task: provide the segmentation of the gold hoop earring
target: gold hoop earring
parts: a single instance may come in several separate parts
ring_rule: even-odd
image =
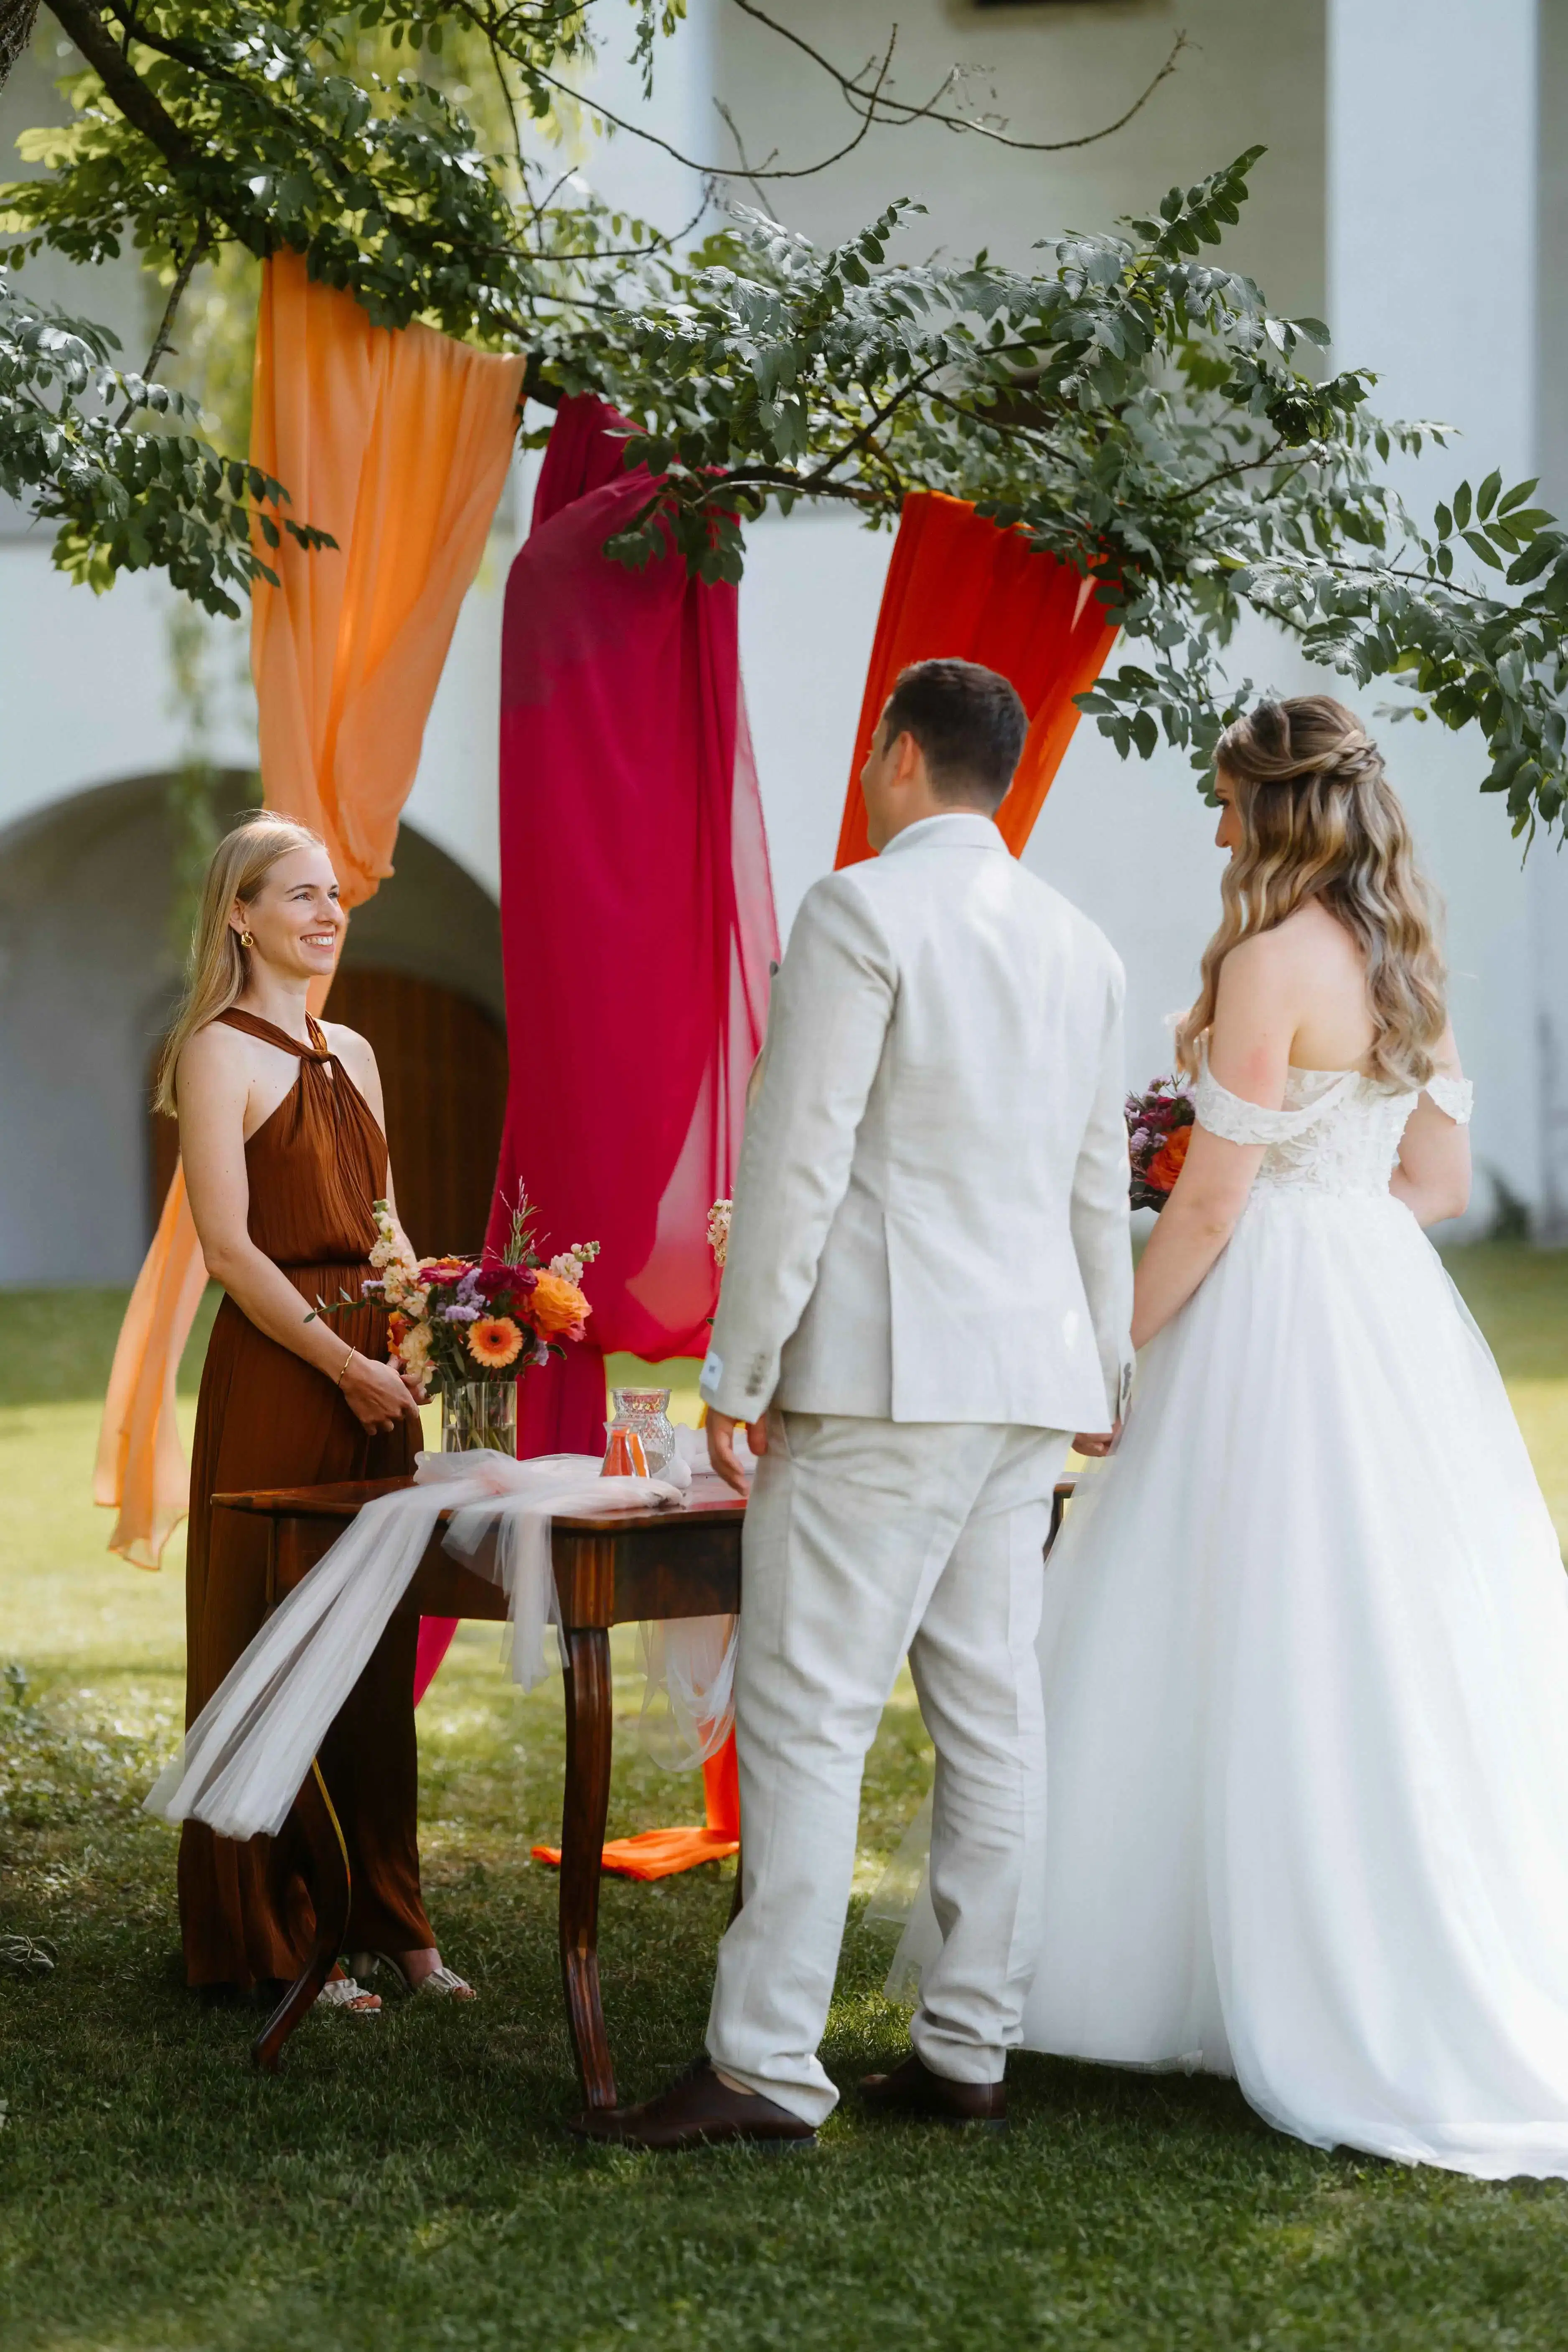
[[[254,945],[253,936],[248,929],[244,929],[239,935],[240,943],[243,948],[249,949]]]

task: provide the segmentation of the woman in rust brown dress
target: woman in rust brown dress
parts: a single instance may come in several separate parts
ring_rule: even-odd
[[[390,1475],[412,1470],[419,1427],[414,1396],[385,1359],[384,1314],[370,1304],[326,1319],[310,1314],[316,1301],[359,1297],[375,1236],[372,1202],[393,1198],[376,1063],[363,1038],[309,1015],[308,989],[332,971],[344,923],[331,866],[318,837],[289,821],[264,815],[235,830],[215,853],[204,892],[190,989],[165,1050],[158,1103],[177,1116],[190,1203],[208,1269],[225,1289],[203,1370],[194,1452],[187,1565],[187,1723],[199,1712],[258,1629],[265,1612],[266,1537],[258,1521],[211,1507],[213,1494]],[[410,1987],[468,1998],[471,1990],[442,1964],[421,1898],[416,1829],[417,1771],[412,1688],[417,1619],[395,1614],[322,1746],[322,1764],[348,1845],[353,1885],[348,1948],[383,1956]],[[286,1835],[236,1843],[187,1821],[179,1853],[179,1901],[188,1979],[193,1986],[242,1988],[295,1977],[307,1956],[313,1924],[299,1851]],[[338,1972],[324,1996],[336,2005],[373,2011],[380,2003]]]

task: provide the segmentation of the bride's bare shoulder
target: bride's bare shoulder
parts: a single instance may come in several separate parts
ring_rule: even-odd
[[[1239,941],[1226,958],[1224,971],[1235,971],[1235,979],[1255,984],[1269,982],[1285,982],[1300,977],[1320,984],[1329,974],[1361,971],[1362,952],[1347,929],[1321,904],[1311,901],[1295,910],[1278,925]]]

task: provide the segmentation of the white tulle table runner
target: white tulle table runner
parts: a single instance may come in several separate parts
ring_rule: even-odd
[[[145,1810],[173,1822],[198,1819],[224,1836],[239,1840],[280,1830],[318,1748],[414,1577],[442,1514],[451,1513],[443,1548],[501,1586],[507,1595],[512,1676],[526,1690],[546,1672],[545,1635],[556,1612],[550,1530],[554,1517],[680,1507],[697,1468],[696,1433],[681,1431],[681,1444],[662,1477],[602,1476],[597,1456],[559,1455],[520,1461],[494,1454],[419,1454],[413,1486],[373,1500],[272,1613],[186,1733],[182,1749],[144,1799]],[[647,1642],[650,1675],[667,1691],[677,1738],[663,1760],[678,1767],[700,1762],[721,1747],[732,1721],[733,1619],[675,1620]]]

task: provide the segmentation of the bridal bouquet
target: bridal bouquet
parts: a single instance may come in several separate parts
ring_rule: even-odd
[[[564,1350],[563,1340],[582,1341],[591,1308],[580,1286],[584,1270],[599,1254],[598,1243],[576,1244],[544,1265],[533,1246],[531,1209],[520,1196],[506,1248],[499,1257],[413,1259],[384,1201],[374,1204],[378,1238],[370,1256],[377,1274],[363,1284],[363,1295],[387,1306],[389,1358],[426,1395],[433,1384],[447,1393],[476,1381],[511,1381]]]
[[[1156,1080],[1145,1094],[1128,1096],[1126,1105],[1131,1169],[1131,1200],[1133,1209],[1163,1210],[1181,1171],[1191,1140],[1194,1118],[1194,1097],[1172,1078]]]

